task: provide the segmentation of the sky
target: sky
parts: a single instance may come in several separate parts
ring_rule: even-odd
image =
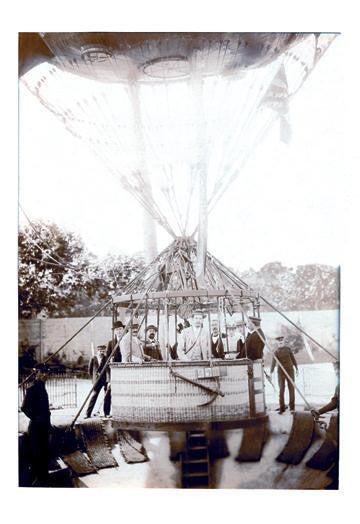
[[[290,144],[280,143],[277,124],[272,130],[209,217],[208,249],[226,264],[241,271],[251,267],[258,269],[270,261],[279,261],[290,267],[305,263],[341,264],[341,223],[338,218],[346,201],[351,195],[347,194],[346,173],[342,173],[342,75],[342,37],[337,37],[293,101],[290,110],[292,137]],[[140,205],[120,187],[119,182],[107,173],[100,161],[96,159],[83,143],[72,137],[55,117],[41,105],[33,95],[20,85],[19,138],[19,197],[21,205],[31,220],[49,220],[80,234],[89,249],[101,257],[109,253],[123,253],[132,254],[143,250],[143,214]],[[172,240],[166,232],[157,227],[159,249],[164,248]],[[26,220],[20,211],[20,224],[26,224]]]

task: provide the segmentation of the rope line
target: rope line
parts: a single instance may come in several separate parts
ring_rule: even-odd
[[[338,361],[338,359],[333,353],[328,350],[320,343],[305,331],[301,328],[269,301],[265,298],[262,295],[258,294],[260,299],[264,302],[275,311],[279,314],[291,324],[300,332],[308,338],[328,354],[336,361]],[[212,255],[213,259],[223,268],[229,272],[233,277],[233,282],[241,289],[243,289],[240,283],[245,286],[247,290],[251,290],[257,292],[254,290],[239,277],[229,268],[227,268],[217,259]],[[222,272],[226,274],[224,270]]]
[[[107,359],[97,379],[92,386],[89,392],[78,411],[73,420],[70,427],[73,427],[76,421],[80,415],[90,396],[93,391],[106,371],[109,363],[115,352],[119,346],[121,341],[125,335],[129,326],[132,325],[133,320],[134,316],[137,312],[141,304],[146,300],[148,291],[151,286],[149,286],[148,290],[144,294],[142,299],[138,303],[136,307],[132,312],[130,317],[120,337],[117,341],[115,345]],[[132,334],[130,330],[130,342],[132,338]]]

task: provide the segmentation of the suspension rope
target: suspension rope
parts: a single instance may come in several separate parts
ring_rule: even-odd
[[[45,365],[48,362],[57,354],[68,345],[68,343],[72,341],[79,333],[95,319],[112,301],[112,298],[106,302],[93,316],[91,319],[90,319],[77,330],[67,341],[63,344],[52,354],[41,363]],[[32,371],[17,387],[21,387],[30,380],[31,377],[36,374],[36,371]]]
[[[259,298],[285,319],[292,325],[300,332],[308,338],[319,347],[329,355],[338,363],[338,359],[333,353],[328,350],[307,333],[283,313],[279,310],[272,304],[263,297],[261,296]]]
[[[132,323],[133,315],[136,314],[141,305],[145,300],[147,296],[149,289],[153,283],[153,281],[143,295],[143,298],[139,300],[138,304],[130,317],[120,337],[111,352],[108,356],[104,366],[95,382],[92,386],[88,394],[85,399],[74,418],[72,422],[70,427],[72,428],[80,415],[90,396],[92,392],[95,388],[106,371],[110,361],[119,346],[121,341],[125,335],[127,330]],[[132,333],[130,333],[130,341],[132,337]]]
[[[328,350],[321,344],[312,337],[295,323],[292,321],[269,301],[265,298],[262,295],[258,294],[260,299],[264,302],[270,307],[284,318],[300,332],[308,338],[319,347],[332,357],[336,362],[338,359],[333,353]],[[232,280],[236,284],[238,288],[243,289],[240,283],[244,286],[249,290],[256,292],[230,269],[225,267],[218,259],[212,255],[213,259],[222,267],[218,268],[226,275],[226,273],[223,268],[233,276]]]
[[[170,355],[169,346],[169,318],[168,303],[168,299],[165,299],[165,309],[164,313],[165,319],[165,334],[166,354],[166,360],[169,361],[169,353]]]
[[[277,357],[275,353],[269,346],[266,340],[262,335],[258,327],[254,325],[255,330],[257,334],[261,340],[268,349],[270,353],[273,357],[283,372],[294,388],[299,394],[303,400],[304,400],[305,404],[309,410],[313,409],[301,391],[292,379],[280,361]],[[248,322],[249,318],[245,310],[242,305],[241,303],[240,306],[244,314]]]
[[[107,359],[97,379],[92,386],[89,391],[86,397],[75,416],[70,426],[72,428],[80,415],[90,396],[93,391],[100,381],[102,377],[107,370],[108,365],[115,352],[119,346],[121,341],[125,335],[126,332],[132,322],[132,317],[130,317],[122,333],[118,339],[113,349]],[[137,311],[143,301],[139,301],[138,305],[136,307],[136,311]],[[132,336],[130,332],[130,338]]]
[[[213,364],[212,359],[213,355],[212,354],[212,339],[211,324],[210,311],[209,308],[207,312],[209,331],[209,364],[211,368]],[[221,338],[221,333],[219,333],[218,345]]]
[[[71,269],[74,271],[84,275],[85,273],[78,268],[70,264],[65,262],[62,258],[46,252],[46,250],[44,249],[28,235],[26,236],[31,239],[38,248],[57,265],[66,269]],[[32,229],[39,240],[45,243],[50,251],[53,251],[53,249],[44,238],[42,238],[39,232],[35,227],[30,219],[19,202],[19,207],[22,212],[27,220]]]
[[[44,361],[41,364],[45,364],[51,360],[55,356],[63,349],[86,327],[112,302],[114,297],[111,297],[93,316],[93,317],[84,324],[61,346]],[[148,268],[146,267],[137,275],[134,278],[131,282],[129,282],[124,291],[126,292],[129,288],[131,288],[134,282],[139,278],[146,272]],[[32,371],[17,387],[21,387],[30,380],[30,379],[37,371]],[[161,254],[154,259],[153,264],[160,258]],[[115,297],[121,294],[120,293],[115,294]],[[155,280],[150,284],[153,285],[153,284]]]
[[[175,342],[176,354],[177,352],[177,310],[178,308],[177,303],[177,299],[175,296],[175,313],[174,317],[175,329]]]

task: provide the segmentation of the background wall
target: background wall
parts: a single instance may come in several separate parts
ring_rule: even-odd
[[[38,361],[43,360],[49,353],[54,352],[82,326],[90,319],[82,317],[83,318],[71,318],[36,320],[19,320],[19,349],[20,355],[30,346],[35,346],[35,356]],[[286,312],[286,315],[299,325],[326,348],[336,354],[338,353],[339,333],[338,327],[339,321],[339,310],[323,310],[321,311],[302,311]],[[92,354],[92,348],[100,344],[107,344],[112,335],[112,317],[99,317],[95,319],[60,352],[59,357],[63,363],[75,364],[80,360],[87,363]],[[309,347],[305,346],[302,338],[290,324],[276,313],[264,312],[262,316],[262,328],[270,344],[274,338],[280,333],[288,337],[292,335],[298,339],[291,341],[296,347],[298,361],[304,363],[313,361],[309,355]],[[325,353],[310,343],[314,361],[321,362],[332,360]],[[174,343],[174,320],[170,319],[169,326],[171,334],[170,343]],[[152,323],[156,324],[156,319],[149,317],[148,324]],[[160,340],[162,346],[165,341],[161,334]],[[268,358],[265,359],[267,365]]]

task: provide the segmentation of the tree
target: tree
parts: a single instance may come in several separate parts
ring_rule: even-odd
[[[120,292],[127,284],[144,266],[144,261],[140,255],[130,257],[125,255],[109,256],[103,261],[99,261],[95,256],[88,251],[80,237],[72,232],[65,231],[55,224],[47,223],[39,221],[19,231],[19,313],[21,317],[33,317],[41,313],[52,316],[81,316],[93,314],[115,291]]]
[[[88,284],[90,280],[86,270],[88,265],[88,255],[80,238],[74,234],[60,229],[57,225],[43,222],[38,222],[19,231],[19,307],[21,316],[34,316],[42,312],[52,314],[60,308],[65,310],[73,305],[77,291]]]
[[[265,265],[258,271],[251,269],[241,273],[240,277],[251,287],[269,300],[280,309],[284,311],[289,310],[305,310],[334,309],[339,307],[338,286],[338,270],[331,266],[316,264],[310,264],[298,266],[295,270],[282,265],[280,262],[272,262]],[[264,305],[263,309],[267,311],[268,307]]]
[[[123,254],[116,255],[110,254],[102,260],[95,260],[91,270],[92,279],[87,288],[87,293],[79,295],[76,305],[68,312],[68,316],[88,316],[93,315],[110,296],[116,294],[120,294],[131,280],[145,267],[145,261],[141,254],[137,254],[130,256]],[[110,308],[104,310],[101,314],[111,314]]]

